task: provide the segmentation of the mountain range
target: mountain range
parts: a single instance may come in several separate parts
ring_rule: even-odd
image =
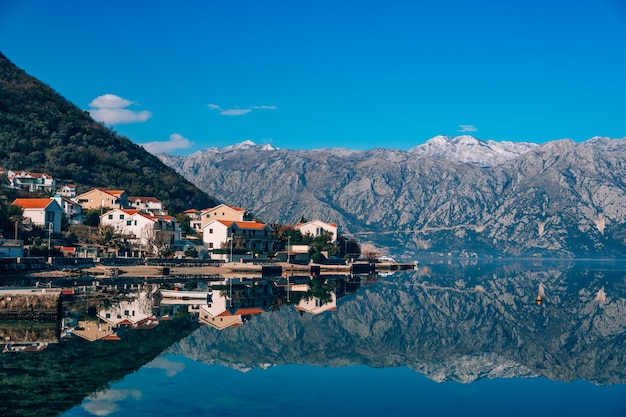
[[[545,143],[485,141],[468,136],[450,137],[438,136],[407,151],[379,148],[363,151],[338,148],[307,150],[288,150],[246,142],[224,148],[210,148],[185,157],[153,154],[94,120],[88,114],[56,93],[53,89],[18,68],[0,53],[0,167],[49,173],[60,182],[73,182],[81,193],[92,187],[123,188],[133,195],[149,195],[162,199],[173,213],[190,208],[204,209],[221,202],[246,208],[267,223],[294,224],[303,217],[337,223],[342,234],[376,246],[380,252],[412,259],[429,253],[464,256],[545,257],[622,257],[626,251],[626,140],[596,137],[580,143],[565,139]]]
[[[200,188],[229,204],[245,207],[264,221],[293,224],[303,217],[337,223],[344,235],[356,237],[360,242],[370,242],[382,252],[409,258],[431,253],[465,256],[544,257],[620,257],[626,252],[626,140],[595,137],[581,143],[565,139],[545,143],[485,141],[468,136],[450,137],[438,136],[407,151],[380,148],[364,151],[336,148],[309,150],[286,150],[247,142],[224,148],[210,148],[185,157],[160,155],[160,159]]]

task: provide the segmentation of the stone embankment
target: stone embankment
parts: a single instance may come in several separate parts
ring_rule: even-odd
[[[46,289],[30,289],[24,290],[14,289],[0,290],[0,319],[9,320],[53,321],[57,321],[60,316],[61,300],[61,291]]]

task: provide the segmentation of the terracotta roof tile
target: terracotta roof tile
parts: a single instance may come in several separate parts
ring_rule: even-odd
[[[45,198],[18,198],[13,201],[12,205],[18,206],[24,209],[44,209],[54,200]]]

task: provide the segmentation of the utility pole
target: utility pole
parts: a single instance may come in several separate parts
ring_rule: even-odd
[[[53,226],[53,223],[49,222],[51,223],[48,223],[48,257],[50,257],[51,249],[50,251],[51,239],[51,234]]]

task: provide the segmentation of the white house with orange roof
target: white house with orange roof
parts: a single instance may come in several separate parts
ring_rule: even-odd
[[[188,216],[190,219],[190,228],[196,232],[201,232],[202,226],[202,211],[197,209],[189,209],[184,211],[184,214]]]
[[[137,244],[147,245],[155,239],[165,242],[170,243],[181,239],[181,232],[180,227],[175,217],[167,215],[154,215],[137,210],[123,209],[115,209],[107,212],[100,216],[100,224],[104,226],[111,226],[119,233],[125,236],[133,236]]]
[[[294,227],[298,230],[304,235],[308,234],[317,237],[322,235],[325,233],[332,233],[331,243],[336,243],[337,239],[337,224],[333,223],[328,223],[318,220],[308,222],[304,223],[299,223]]]
[[[203,209],[201,213],[202,219],[202,228],[208,223],[214,220],[224,220],[240,222],[243,221],[252,221],[252,216],[246,209],[238,207],[231,206],[224,204],[220,204],[212,208]]]
[[[230,327],[242,325],[247,318],[265,312],[264,304],[269,305],[269,299],[271,298],[267,293],[257,294],[259,297],[248,298],[245,293],[251,291],[248,287],[241,296],[247,301],[233,302],[233,298],[229,291],[213,291],[211,295],[209,303],[200,305],[199,314],[199,323],[208,325],[220,330]],[[253,302],[247,303],[251,300],[256,300],[258,303]]]
[[[155,316],[154,307],[154,299],[155,291],[151,289],[141,291],[135,295],[135,298],[127,299],[123,300],[109,308],[99,310],[97,316],[114,327],[119,327],[123,326],[133,328],[150,328],[158,325],[158,320]]]
[[[154,197],[150,197],[130,196],[128,199],[131,208],[150,213],[157,215],[162,214],[168,214],[164,207],[161,201]]]
[[[92,209],[100,209],[107,208],[111,209],[120,208],[120,209],[129,208],[128,195],[124,190],[114,190],[94,188],[87,192],[77,196],[75,199],[85,210]]]
[[[6,172],[6,176],[9,182],[9,188],[28,190],[29,192],[42,191],[50,193],[54,192],[56,188],[55,179],[51,176],[44,173],[33,173],[26,171],[18,171],[8,170]]]
[[[249,251],[268,252],[274,250],[275,241],[271,227],[261,222],[246,221],[212,220],[202,227],[204,245],[210,250],[217,249],[225,249],[229,247],[232,241],[233,247],[240,248],[242,247]]]
[[[61,229],[61,222],[63,210],[59,204],[53,198],[18,198],[11,203],[14,205],[23,208],[23,217],[26,218],[25,224],[30,224],[35,226],[39,226],[45,229],[50,229],[55,233],[60,233]]]

